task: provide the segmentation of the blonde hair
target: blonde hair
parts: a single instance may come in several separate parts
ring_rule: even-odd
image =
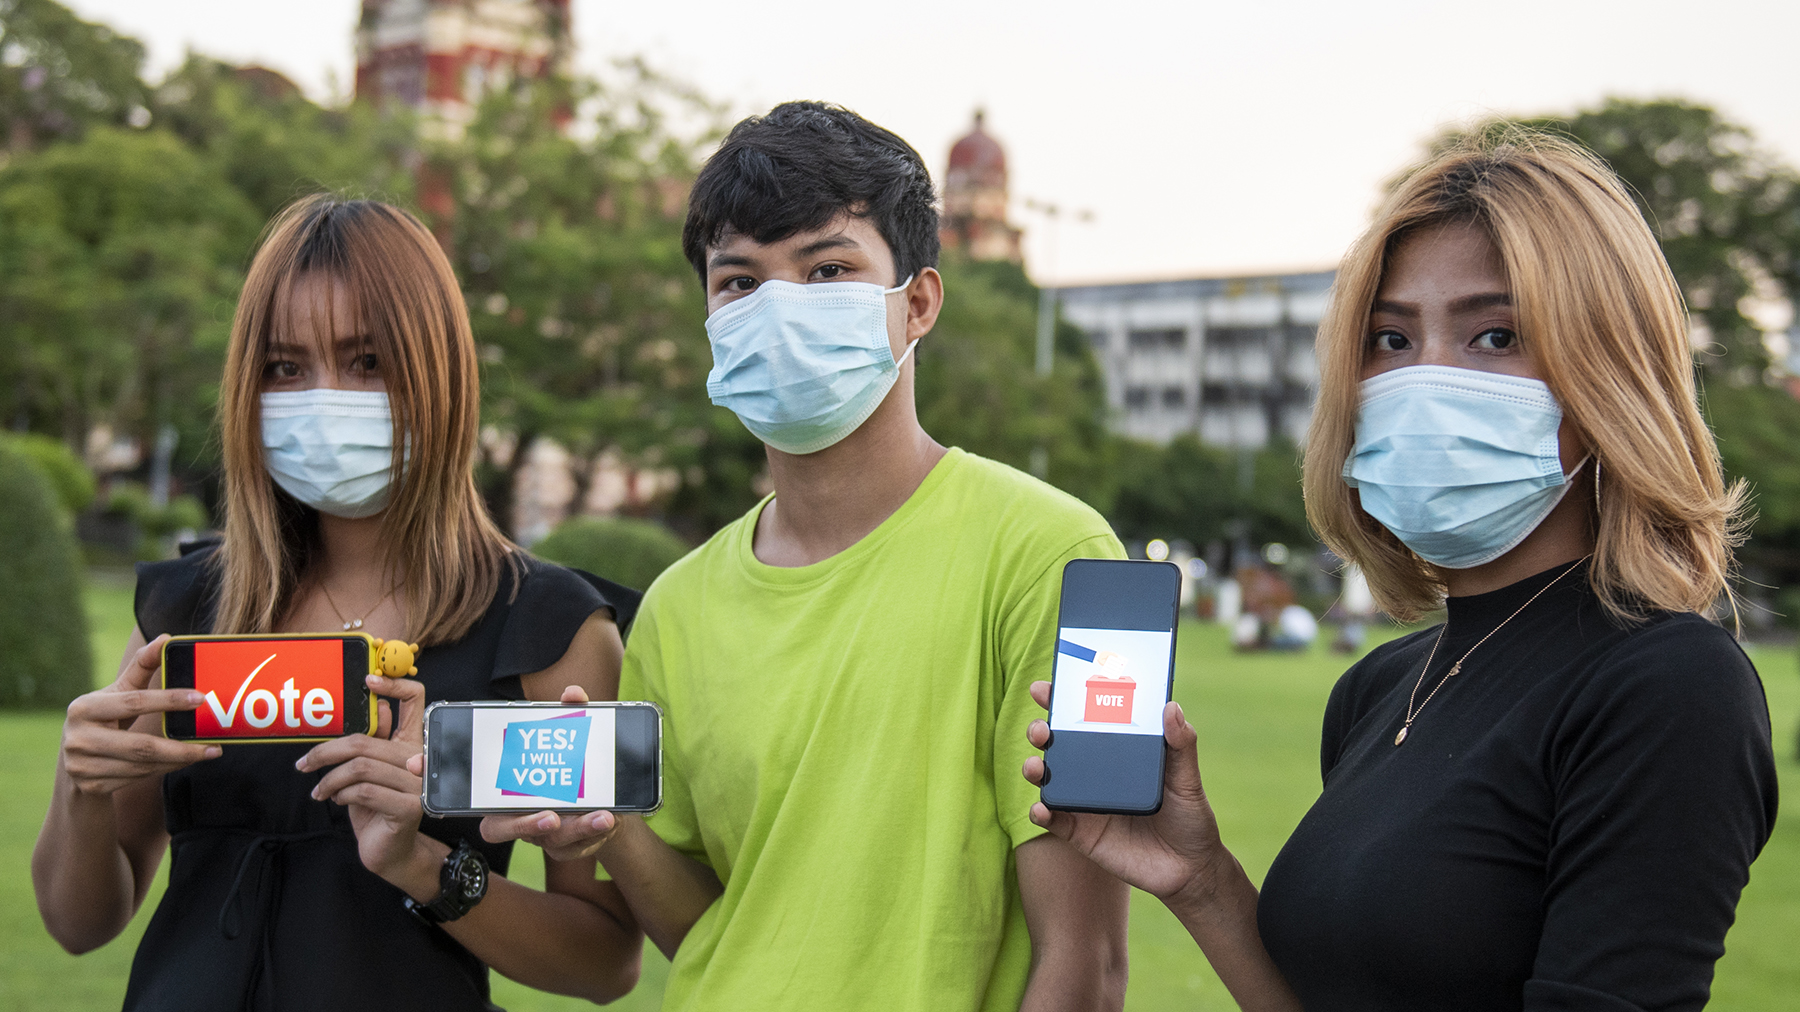
[[[1320,394],[1305,450],[1304,481],[1307,515],[1330,549],[1361,566],[1380,607],[1397,618],[1408,621],[1441,604],[1446,590],[1442,571],[1414,554],[1363,509],[1340,475],[1353,446],[1371,310],[1389,257],[1399,241],[1422,229],[1465,222],[1486,230],[1502,258],[1527,355],[1593,452],[1599,505],[1588,504],[1597,542],[1588,581],[1608,611],[1628,622],[1650,610],[1705,611],[1725,592],[1745,496],[1741,483],[1725,486],[1714,440],[1699,411],[1684,301],[1655,238],[1618,177],[1592,153],[1566,140],[1506,126],[1478,130],[1406,176],[1338,269],[1332,301],[1319,330]]]
[[[393,487],[381,518],[381,533],[390,564],[406,594],[408,638],[427,645],[458,640],[484,615],[498,592],[503,567],[518,567],[517,550],[491,521],[475,487],[472,470],[480,414],[477,354],[462,296],[449,262],[429,231],[410,214],[382,203],[318,195],[301,199],[284,210],[269,225],[248,274],[234,319],[221,390],[225,514],[224,545],[214,558],[222,578],[214,633],[270,633],[291,606],[317,545],[317,513],[277,487],[264,468],[260,401],[272,332],[291,329],[297,283],[318,277],[342,286],[353,306],[355,320],[381,365],[394,425]],[[327,354],[333,335],[315,334]]]

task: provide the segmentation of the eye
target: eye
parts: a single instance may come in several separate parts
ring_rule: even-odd
[[[736,276],[725,281],[722,287],[724,291],[741,293],[755,290],[758,281],[748,276]]]
[[[1384,330],[1376,333],[1370,339],[1371,350],[1378,352],[1396,352],[1411,349],[1411,344],[1408,338],[1396,331],[1390,330]]]
[[[1471,343],[1471,347],[1481,350],[1508,350],[1516,347],[1519,339],[1511,329],[1497,327],[1488,329],[1477,335]]]
[[[844,265],[832,263],[822,265],[815,269],[813,273],[814,277],[823,280],[833,280],[841,276],[847,269]]]
[[[276,360],[268,363],[265,367],[264,377],[266,381],[278,381],[298,378],[300,374],[300,368],[295,362],[284,360]]]
[[[352,370],[368,373],[378,372],[379,362],[377,355],[372,352],[366,352],[357,356],[352,363]]]

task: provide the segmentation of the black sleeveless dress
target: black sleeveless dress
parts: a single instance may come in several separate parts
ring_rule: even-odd
[[[438,927],[425,925],[402,907],[403,892],[362,867],[347,808],[309,797],[324,772],[299,773],[293,763],[312,746],[304,744],[227,745],[222,756],[164,776],[165,821],[171,837],[169,883],[136,952],[123,1007],[127,1010],[267,1010],[428,1009],[438,1012],[490,1009],[487,967]],[[563,656],[581,624],[596,611],[609,608],[623,630],[635,613],[640,594],[584,573],[526,557],[516,596],[508,571],[488,612],[460,641],[422,649],[416,663],[429,700],[522,699],[519,676],[548,668]],[[137,566],[136,620],[145,637],[210,632],[217,592],[214,542],[185,547],[180,559]],[[453,846],[462,838],[484,853],[495,874],[507,872],[512,844],[487,844],[479,835],[479,820],[423,818],[421,831]]]

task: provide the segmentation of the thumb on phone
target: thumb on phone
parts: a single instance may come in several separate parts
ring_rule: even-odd
[[[124,666],[119,678],[119,688],[126,690],[141,690],[151,686],[162,665],[162,650],[172,636],[165,633],[157,636],[133,654],[132,662]]]
[[[398,701],[398,707],[387,736],[390,740],[421,744],[423,740],[423,718],[425,706],[425,687],[415,678],[391,678],[379,675],[368,675],[365,682],[373,693]]]

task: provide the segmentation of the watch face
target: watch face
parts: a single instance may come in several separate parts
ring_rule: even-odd
[[[485,892],[487,872],[483,862],[475,855],[471,855],[460,862],[455,874],[458,890],[462,897],[473,900],[482,897]]]

